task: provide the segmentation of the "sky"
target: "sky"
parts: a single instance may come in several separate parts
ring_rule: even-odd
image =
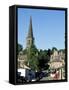
[[[65,47],[65,11],[55,10],[48,10],[44,9],[46,10],[40,9],[34,9],[22,8],[18,8],[18,43],[22,45],[24,49],[25,47],[26,49],[26,38],[28,34],[30,21],[30,15],[32,18],[33,34],[34,38],[35,38],[35,42],[34,42],[37,48],[40,49],[44,49],[42,50],[47,49],[52,49],[52,47],[56,47],[58,49],[64,49]]]

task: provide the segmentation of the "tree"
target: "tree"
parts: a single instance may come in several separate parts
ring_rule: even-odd
[[[22,51],[23,48],[21,44],[18,44],[17,50],[18,48],[18,54],[21,50]]]
[[[52,48],[52,53],[53,53],[55,49],[56,51],[59,50],[55,47]]]
[[[37,70],[38,72],[38,62],[37,58],[33,56],[33,58],[29,59],[29,66],[32,70],[36,71]]]
[[[38,62],[37,58],[38,54],[37,55],[38,51],[38,49],[34,46],[36,45],[32,45],[31,47],[27,49],[27,61],[28,65],[31,69],[35,71],[38,70]]]
[[[40,56],[38,57],[39,63],[38,68],[39,66],[39,71],[46,70],[49,68],[48,61],[49,63],[49,59],[48,56]]]
[[[65,53],[65,49],[60,49],[59,52],[61,52]]]
[[[43,70],[47,70],[49,67],[48,63],[50,59],[50,55],[51,51],[49,49],[48,51],[46,50],[42,51],[44,50],[40,50],[40,55],[39,53],[38,59],[39,65],[38,63],[39,71]]]
[[[47,55],[47,52],[49,51],[45,50],[43,51],[44,55]]]
[[[49,57],[50,57],[52,53],[51,49],[48,49],[47,54]]]
[[[24,49],[23,52],[24,55],[28,54],[27,53],[27,49]]]

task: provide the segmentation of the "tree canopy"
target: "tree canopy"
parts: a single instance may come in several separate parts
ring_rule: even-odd
[[[37,69],[38,71],[38,62],[37,58],[38,52],[37,47],[36,49],[35,45],[32,45],[27,51],[27,58],[28,60],[27,61],[29,65],[29,66],[31,69],[36,71]]]
[[[18,54],[21,50],[23,53],[23,55],[27,55],[27,59],[26,64],[27,65],[33,70],[36,71],[47,70],[49,67],[48,63],[50,60],[50,58],[51,54],[55,51],[53,50],[57,50],[60,52],[61,51],[65,52],[65,50],[63,49],[58,50],[57,48],[55,47],[54,47],[51,49],[45,50],[41,50],[43,49],[38,50],[35,45],[31,45],[31,47],[27,49],[24,49],[24,51],[22,45],[18,44]]]
[[[18,44],[17,46],[18,54],[21,50],[22,51],[23,48],[21,44]]]

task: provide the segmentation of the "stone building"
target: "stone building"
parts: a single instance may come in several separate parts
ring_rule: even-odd
[[[22,55],[24,54],[20,55],[22,54],[18,55],[18,68],[24,68],[25,63],[27,60],[27,55]]]
[[[58,80],[59,79],[60,80],[60,79],[64,79],[65,78],[65,75],[64,74],[65,74],[65,69],[64,68],[65,68],[65,53],[63,53],[62,51],[58,52],[57,50],[54,50],[53,54],[51,55],[51,57],[50,57],[50,62],[49,62],[49,65],[50,65],[50,70],[55,71],[55,73],[53,74],[51,73],[51,76],[55,77],[55,75],[57,75],[58,74],[58,77],[57,78],[55,78],[55,80]],[[53,79],[54,79],[54,78]]]
[[[32,24],[32,17],[30,17],[30,23],[29,28],[28,35],[26,39],[26,49],[28,49],[32,46],[31,45],[35,44],[34,43],[33,31]],[[18,68],[28,68],[25,64],[25,63],[27,60],[27,54],[23,54],[23,51],[21,51],[18,56]]]
[[[50,58],[50,61],[54,60],[52,61],[56,60],[57,61],[62,61],[63,60],[64,62],[65,58],[65,53],[62,52],[64,51],[58,51],[54,49],[54,51]]]

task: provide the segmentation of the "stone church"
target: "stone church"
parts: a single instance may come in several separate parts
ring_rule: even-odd
[[[30,15],[30,21],[28,34],[26,40],[26,49],[28,49],[32,46],[31,45],[35,44],[34,43],[33,31],[32,24],[32,17]],[[25,61],[27,61],[27,55],[25,53],[24,55],[22,51],[21,51],[18,56],[18,68],[30,68],[25,65]]]

